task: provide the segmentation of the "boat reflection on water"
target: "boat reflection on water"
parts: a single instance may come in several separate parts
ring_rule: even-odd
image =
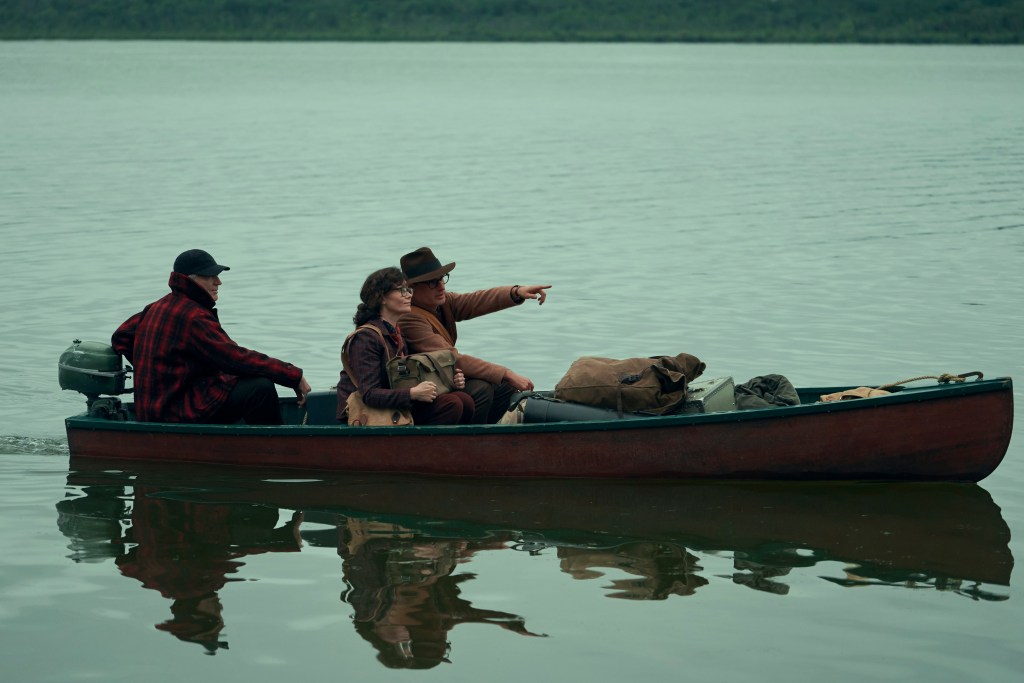
[[[356,632],[374,647],[382,664],[397,668],[427,668],[448,660],[450,632],[461,623],[491,624],[524,636],[537,636],[520,615],[477,607],[460,596],[460,585],[476,576],[464,570],[480,552],[513,551],[558,558],[560,570],[575,579],[605,578],[601,585],[609,598],[659,600],[691,595],[710,583],[723,581],[780,595],[788,593],[787,575],[800,568],[814,568],[835,586],[882,586],[938,589],[980,600],[1004,600],[1013,565],[1009,529],[988,493],[977,484],[869,484],[472,480],[338,474],[250,471],[73,460],[65,498],[57,503],[59,528],[69,540],[70,558],[81,563],[113,559],[120,572],[171,600],[171,618],[156,627],[213,652],[226,647],[219,592],[237,574],[246,556],[262,553],[299,553],[303,546],[336,549],[342,561],[343,600],[350,607]],[[719,572],[723,559],[732,563],[731,575]],[[711,576],[702,565],[714,561],[717,573]]]
[[[377,650],[379,661],[392,668],[428,668],[447,660],[449,650],[448,633],[461,623],[493,624],[523,635],[536,635],[527,630],[524,618],[511,613],[477,608],[461,597],[459,584],[475,576],[467,573],[454,574],[458,564],[470,561],[480,551],[504,549],[505,541],[476,541],[424,538],[398,525],[381,523],[368,518],[342,516],[338,521],[338,550],[343,560],[343,573],[346,586],[341,598],[352,607],[355,630]]]
[[[221,505],[177,499],[169,488],[137,481],[98,483],[80,488],[82,496],[70,495],[57,503],[59,529],[70,539],[71,559],[82,563],[112,559],[120,572],[170,600],[171,618],[155,626],[184,641],[200,644],[211,654],[229,645],[219,637],[224,625],[218,591],[234,578],[245,556],[269,552],[298,552],[302,546],[298,531],[303,514],[295,512],[286,524],[278,525],[279,510],[255,503]]]

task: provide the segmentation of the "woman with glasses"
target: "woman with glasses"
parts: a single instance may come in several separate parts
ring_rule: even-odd
[[[367,277],[360,292],[361,301],[353,318],[356,328],[368,324],[377,330],[365,329],[357,331],[348,342],[347,348],[349,368],[341,372],[338,385],[338,421],[346,420],[347,399],[352,392],[360,391],[365,405],[377,408],[410,409],[415,424],[457,424],[473,422],[474,400],[466,393],[458,390],[438,395],[438,387],[432,382],[423,382],[410,389],[390,389],[386,364],[394,358],[408,355],[407,347],[398,326],[398,318],[411,310],[412,292],[400,268],[389,267],[374,272]],[[465,378],[458,368],[455,374],[455,389],[465,388]]]

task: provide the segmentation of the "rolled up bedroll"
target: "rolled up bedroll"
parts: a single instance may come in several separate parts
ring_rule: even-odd
[[[634,419],[652,416],[627,412],[620,415],[616,410],[585,405],[540,397],[533,396],[524,399],[522,403],[523,413],[523,423],[539,423],[565,421],[583,421],[621,419]]]

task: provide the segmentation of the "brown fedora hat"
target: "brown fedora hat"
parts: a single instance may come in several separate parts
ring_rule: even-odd
[[[422,247],[401,257],[400,262],[401,269],[409,285],[439,278],[453,270],[456,264],[453,262],[443,266],[428,247]]]

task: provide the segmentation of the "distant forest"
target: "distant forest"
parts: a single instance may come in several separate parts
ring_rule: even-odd
[[[176,39],[215,40],[418,41],[797,42],[1020,44],[1024,35],[1024,0],[0,0],[0,39]]]

